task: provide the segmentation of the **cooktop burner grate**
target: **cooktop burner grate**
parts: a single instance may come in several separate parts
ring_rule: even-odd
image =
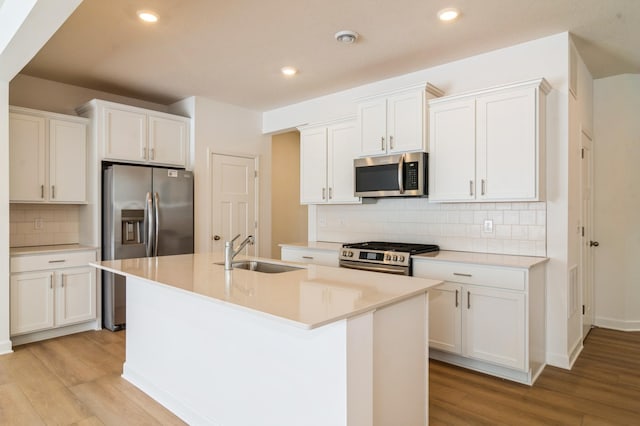
[[[406,243],[373,241],[371,242],[344,244],[343,247],[348,248],[352,248],[364,250],[375,250],[379,251],[402,252],[412,254],[416,254],[439,251],[439,246],[430,244]]]

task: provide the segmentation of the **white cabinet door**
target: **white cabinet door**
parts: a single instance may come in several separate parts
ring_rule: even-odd
[[[146,114],[107,107],[105,107],[103,120],[104,130],[104,158],[106,159],[134,161],[138,162],[147,160],[147,118]]]
[[[390,96],[387,100],[387,124],[388,152],[393,153],[411,151],[420,151],[425,149],[424,120],[424,101],[425,91],[419,90]]]
[[[429,347],[457,354],[462,354],[461,315],[461,307],[462,287],[454,283],[444,282],[446,283],[429,290]]]
[[[360,155],[379,155],[386,154],[387,150],[387,132],[386,128],[387,124],[387,105],[386,98],[382,98],[362,103],[358,107],[358,126],[361,144],[360,149]]]
[[[478,97],[476,101],[477,109],[477,177],[480,186],[477,193],[479,199],[502,200],[535,200],[537,195],[538,154],[536,119],[536,87],[527,88]]]
[[[525,297],[524,293],[513,292],[474,286],[466,286],[464,290],[463,305],[464,314],[463,333],[464,339],[463,348],[463,355],[472,358],[520,370],[526,371],[528,363],[526,351]]]
[[[429,199],[435,201],[447,201],[470,200],[475,199],[475,165],[476,161],[475,142],[475,103],[473,99],[468,99],[457,101],[439,103],[430,105],[429,137]]]
[[[184,168],[186,164],[188,137],[188,127],[186,122],[150,115],[148,119],[149,132],[148,157],[149,162],[160,164],[176,165]]]
[[[11,335],[26,333],[50,328],[54,326],[54,320],[53,299],[54,295],[53,284],[53,272],[37,272],[12,275],[10,281],[10,301]]]
[[[9,127],[10,201],[40,202],[45,200],[47,195],[46,168],[46,150],[45,119],[24,114],[10,113]]]
[[[52,119],[49,122],[49,200],[56,202],[70,202],[81,203],[86,202],[87,197],[86,190],[86,166],[87,132],[85,124]]]
[[[359,147],[357,139],[357,131],[355,122],[348,122],[327,127],[327,134],[328,178],[327,184],[328,188],[328,199],[329,203],[356,203],[360,202],[360,198],[354,196],[355,185],[354,180],[354,168],[353,161],[359,154]]]
[[[327,183],[327,153],[326,130],[325,126],[301,131],[300,138],[300,174],[301,178],[300,187],[300,202],[303,204],[316,203],[326,203],[328,198]]]
[[[56,297],[55,325],[60,326],[91,320],[96,318],[96,269],[88,267],[79,268],[66,269],[56,273],[56,289],[55,293]]]

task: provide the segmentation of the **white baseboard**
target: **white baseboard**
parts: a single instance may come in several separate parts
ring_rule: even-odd
[[[612,318],[596,317],[594,323],[595,325],[599,327],[617,330],[622,331],[640,331],[640,320],[632,321],[614,319]]]
[[[69,326],[45,330],[37,332],[14,336],[11,339],[14,346],[35,342],[67,335],[90,330],[99,330],[97,319],[89,322],[71,325]]]
[[[184,421],[191,425],[199,425],[222,426],[218,423],[209,418],[204,417],[185,404],[173,395],[159,388],[152,383],[135,372],[132,368],[128,367],[126,361],[123,367],[123,372],[122,377]]]
[[[0,355],[8,354],[13,352],[12,347],[12,341],[10,340],[6,340],[8,341],[0,342]]]

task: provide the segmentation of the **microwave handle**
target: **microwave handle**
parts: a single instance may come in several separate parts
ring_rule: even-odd
[[[404,194],[404,170],[405,158],[405,154],[402,154],[399,160],[398,165],[398,182],[399,192],[400,194]]]

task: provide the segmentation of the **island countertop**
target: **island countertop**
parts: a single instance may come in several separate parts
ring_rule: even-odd
[[[282,273],[263,273],[241,269],[226,272],[223,265],[217,264],[224,261],[223,254],[216,252],[106,261],[91,263],[95,267],[124,276],[137,278],[163,285],[207,299],[214,303],[223,303],[256,314],[287,322],[301,328],[312,329],[410,298],[442,283],[438,280],[362,271],[316,265],[294,265],[301,269]],[[277,260],[249,257],[239,257],[234,260],[255,260],[278,264],[288,264]]]

